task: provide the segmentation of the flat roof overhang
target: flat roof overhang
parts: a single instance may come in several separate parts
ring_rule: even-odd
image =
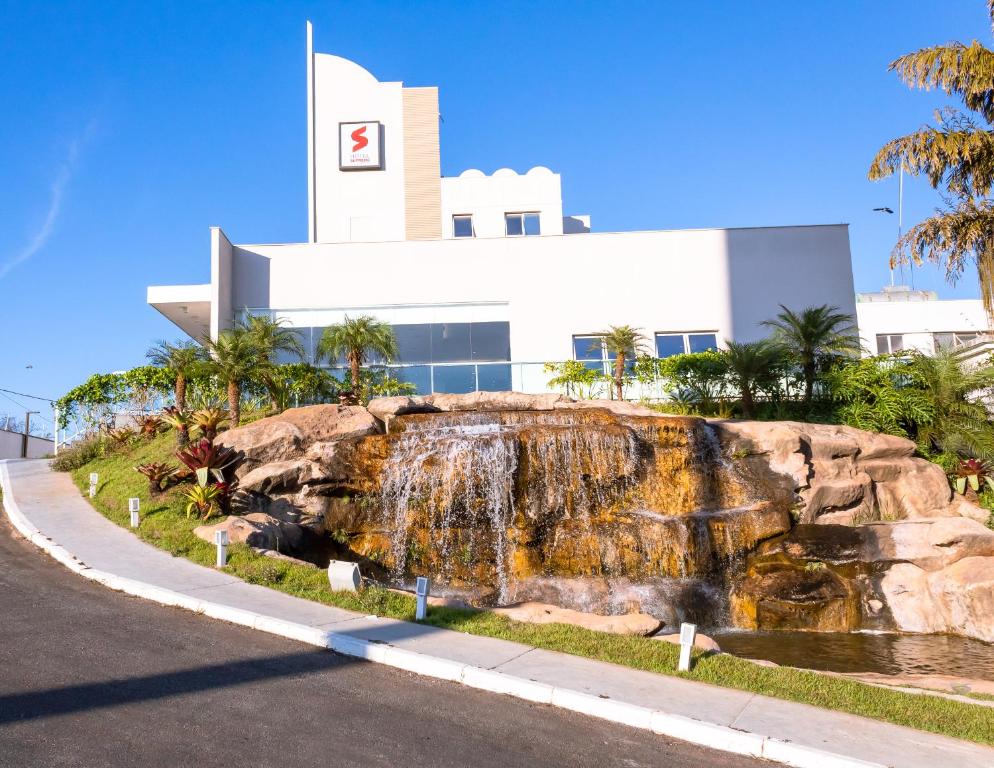
[[[211,284],[159,286],[148,286],[147,291],[147,302],[194,340],[201,341],[209,336],[211,317]]]

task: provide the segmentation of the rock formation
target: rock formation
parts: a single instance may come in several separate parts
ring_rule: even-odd
[[[364,408],[329,405],[300,408],[223,433],[217,440],[242,454],[235,505],[257,530],[244,534],[255,542],[281,537],[284,554],[307,557],[317,536],[339,557],[357,559],[367,574],[402,587],[417,573],[471,594],[474,604],[549,603],[568,609],[615,615],[647,613],[671,627],[685,619],[716,623],[726,611],[741,626],[815,629],[892,628],[914,631],[951,631],[994,640],[994,533],[983,527],[987,512],[953,495],[942,469],[915,456],[912,442],[844,427],[783,422],[712,421],[663,415],[638,405],[608,401],[574,401],[560,395],[481,393],[381,398]]]

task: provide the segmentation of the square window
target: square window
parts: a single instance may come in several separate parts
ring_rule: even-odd
[[[601,337],[597,336],[574,336],[573,342],[574,350],[574,358],[577,360],[591,360],[602,361],[604,358],[604,351]]]
[[[509,322],[504,321],[497,321],[493,322],[476,322],[471,324],[471,337],[472,359],[482,361],[501,361],[510,360]]]
[[[472,215],[453,215],[453,236],[457,238],[471,238],[475,236]]]
[[[524,234],[527,236],[536,236],[541,234],[540,217],[538,213],[527,213],[523,215],[524,221]]]
[[[877,354],[887,354],[890,352],[889,345],[889,337],[886,335],[877,335],[876,340]],[[936,343],[938,346],[938,339]]]
[[[440,393],[463,394],[477,390],[475,365],[456,365],[454,366],[433,366],[434,391]]]
[[[685,347],[683,334],[656,334],[656,349],[658,358],[664,358],[685,353]]]
[[[398,352],[394,362],[401,363],[427,363],[431,361],[431,326],[427,324],[401,324],[393,326],[393,328],[397,342]]]
[[[688,346],[691,353],[703,352],[717,349],[717,345],[716,334],[688,334]]]
[[[489,364],[477,366],[478,384],[479,391],[508,391],[512,389],[511,365],[497,365]]]
[[[431,366],[425,365],[418,366],[407,366],[391,368],[388,371],[391,377],[402,382],[407,382],[415,385],[417,394],[422,395],[431,394]]]
[[[462,362],[472,360],[472,355],[470,323],[436,323],[431,325],[431,356],[432,362]]]
[[[505,216],[505,228],[507,236],[520,236],[524,234],[524,227],[523,218],[520,213],[507,213]]]

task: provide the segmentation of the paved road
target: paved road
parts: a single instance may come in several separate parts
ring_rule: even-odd
[[[0,766],[148,766],[152,768],[182,766],[470,766],[722,766],[758,766],[760,762],[711,751],[541,705],[536,705],[349,659],[261,633],[124,596],[77,577],[17,537],[3,518],[0,522]]]

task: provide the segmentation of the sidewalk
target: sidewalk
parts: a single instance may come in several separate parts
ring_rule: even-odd
[[[68,475],[51,472],[45,460],[0,462],[0,482],[5,510],[15,528],[57,560],[83,576],[128,593],[372,661],[490,691],[557,706],[706,746],[802,767],[895,766],[902,768],[934,768],[938,765],[994,767],[994,749],[855,716],[561,654],[501,640],[475,636],[397,620],[367,616],[289,596],[174,557],[143,542],[97,513],[80,495]]]

